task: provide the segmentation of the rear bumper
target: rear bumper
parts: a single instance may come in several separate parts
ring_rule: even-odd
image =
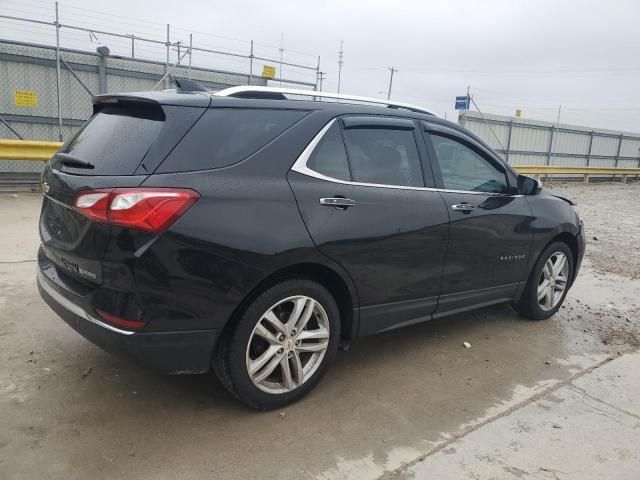
[[[42,298],[66,323],[88,340],[112,354],[129,357],[140,364],[163,373],[180,374],[193,374],[206,372],[210,369],[212,353],[220,330],[202,330],[171,332],[133,332],[116,328],[101,321],[81,305],[81,298],[63,290],[48,280],[43,273],[39,271],[37,279],[38,288]]]

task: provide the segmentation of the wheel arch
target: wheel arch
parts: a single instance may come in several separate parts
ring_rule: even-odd
[[[577,273],[576,265],[577,266],[579,262],[579,250],[578,241],[575,234],[564,230],[553,237],[543,246],[534,263],[534,267],[540,255],[552,244],[556,242],[561,242],[566,244],[571,251],[573,263],[573,269],[571,281],[571,285],[575,280]]]
[[[223,337],[226,330],[232,326],[246,309],[262,292],[283,281],[293,279],[305,279],[315,281],[327,289],[335,299],[339,309],[341,318],[341,339],[346,340],[354,339],[357,335],[358,330],[357,299],[354,288],[340,273],[328,266],[320,263],[307,262],[293,264],[283,267],[264,278],[249,292],[234,310],[226,324],[219,338]]]

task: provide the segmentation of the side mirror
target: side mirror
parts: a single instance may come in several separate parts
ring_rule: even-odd
[[[542,188],[541,182],[535,178],[523,175],[518,175],[517,184],[518,192],[523,195],[534,195],[539,194]]]

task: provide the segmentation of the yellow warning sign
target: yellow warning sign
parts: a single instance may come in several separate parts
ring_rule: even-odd
[[[276,72],[276,68],[273,66],[268,65],[264,65],[263,68],[262,72],[262,76],[266,78],[275,78]]]
[[[516,109],[515,116],[517,117],[521,117],[522,111],[521,109]]]
[[[14,90],[14,102],[16,106],[25,107],[38,107],[38,96],[36,91],[30,90]]]

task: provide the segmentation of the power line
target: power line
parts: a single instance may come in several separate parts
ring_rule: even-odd
[[[526,70],[499,70],[493,69],[489,70],[475,69],[463,69],[449,68],[445,67],[441,68],[429,66],[424,66],[404,67],[403,65],[403,69],[410,70],[423,71],[426,73],[430,73],[434,72],[439,73],[470,73],[494,75],[509,75],[513,74],[518,75],[555,74],[582,74],[605,73],[631,72],[636,73],[640,73],[640,68],[616,67],[577,69],[564,69],[542,70],[538,69]]]
[[[144,33],[164,39],[160,29],[164,30],[166,24],[157,22],[137,20],[127,16],[108,13],[80,7],[60,5],[61,21],[64,27],[64,18],[82,23],[88,29],[94,28],[118,31],[118,28],[124,25],[136,30],[139,34]],[[15,0],[4,0],[5,2],[14,4],[9,7],[16,11],[28,13],[32,17],[36,16],[45,18],[49,17],[47,9],[37,3],[51,7],[51,3],[40,0],[28,0],[19,2]],[[172,26],[172,33],[174,37],[181,32],[188,38],[188,34],[197,33],[204,36],[238,42],[248,45],[248,41],[233,37],[220,35]],[[226,51],[245,54],[245,50],[240,50],[236,47],[232,47],[220,45]],[[298,55],[310,57],[315,55],[300,51],[287,49],[288,54],[294,53]],[[214,47],[218,45],[199,43],[198,47]],[[256,45],[269,48],[277,48],[270,45],[256,42]],[[186,38],[181,40],[186,44]],[[14,6],[24,7],[19,9]]]
[[[507,150],[506,149],[489,123],[486,119],[483,113],[479,108],[474,99],[470,94],[470,87],[468,87],[467,91],[467,95],[470,100],[476,108],[478,112],[481,116],[483,120],[488,127],[500,146],[501,146],[503,151]]]

